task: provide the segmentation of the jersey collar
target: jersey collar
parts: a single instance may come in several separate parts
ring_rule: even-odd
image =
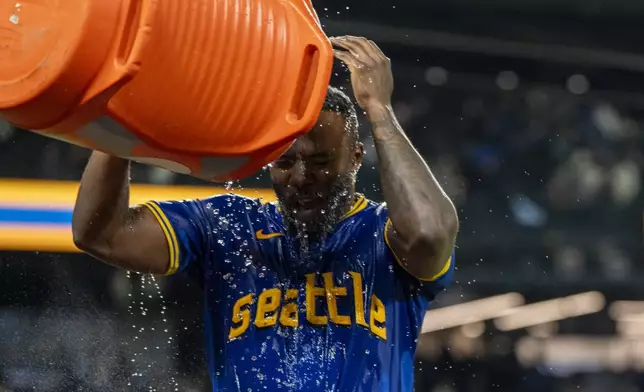
[[[358,213],[366,208],[368,204],[368,201],[365,196],[361,194],[357,194],[358,197],[356,201],[353,205],[351,209],[340,219],[344,220]]]
[[[367,198],[363,194],[357,193],[355,194],[358,196],[352,207],[346,214],[341,217],[340,221],[347,219],[352,216],[353,216],[366,208],[369,202]],[[276,208],[279,213],[280,211],[280,207],[278,202],[275,202]]]

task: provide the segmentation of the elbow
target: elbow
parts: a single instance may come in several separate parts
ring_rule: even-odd
[[[392,248],[401,264],[411,275],[421,279],[432,279],[443,270],[447,261],[452,255],[459,226],[457,217],[455,213],[447,219],[438,220],[434,217],[420,217],[417,225],[404,226],[405,233],[394,229],[395,237],[395,248]]]
[[[73,242],[76,247],[81,251],[85,251],[91,241],[89,241],[89,237],[87,227],[79,217],[75,210],[72,217],[72,226],[71,224]]]
[[[73,242],[76,247],[83,252],[90,253],[94,247],[93,242],[89,237],[85,230],[81,230],[73,226],[72,229]]]
[[[438,220],[427,218],[424,222],[434,222],[433,224],[421,225],[413,236],[407,242],[406,247],[409,254],[425,255],[429,260],[435,260],[439,263],[445,262],[452,254],[459,228],[458,218],[455,212],[444,216]]]
[[[89,242],[83,232],[80,232],[76,230],[72,230],[73,240],[74,245],[80,250],[86,252],[89,247]]]
[[[453,213],[447,214],[443,217],[440,230],[441,234],[439,236],[441,240],[449,244],[450,252],[454,246],[459,229],[459,221],[458,216],[455,210],[452,210]]]
[[[74,223],[72,225],[72,232],[73,242],[76,247],[83,252],[93,255],[99,256],[107,254],[105,245],[107,242],[102,240],[99,236],[92,233],[86,228]]]
[[[103,241],[100,239],[93,238],[82,232],[73,231],[73,242],[76,247],[77,248],[84,253],[108,264],[112,257],[111,250],[109,246],[109,242]]]
[[[410,253],[415,254],[422,254],[427,255],[429,260],[435,260],[439,263],[442,263],[448,259],[452,254],[454,248],[456,236],[456,231],[447,230],[443,231],[435,231],[428,233],[421,233],[409,246]]]

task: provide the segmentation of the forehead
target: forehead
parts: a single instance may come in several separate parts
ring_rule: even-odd
[[[297,139],[292,146],[287,152],[287,154],[308,154],[324,152],[332,152],[343,146],[345,143],[347,132],[346,127],[346,123],[342,115],[338,113],[330,111],[322,111],[314,127],[306,134]]]

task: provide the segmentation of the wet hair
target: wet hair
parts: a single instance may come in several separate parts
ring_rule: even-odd
[[[357,114],[355,106],[347,95],[339,89],[333,86],[329,86],[323,108],[323,111],[335,112],[341,115],[345,120],[347,132],[351,142],[355,144],[359,143],[360,140],[359,135],[359,126]]]

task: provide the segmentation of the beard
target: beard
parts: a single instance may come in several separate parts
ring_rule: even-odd
[[[305,221],[297,219],[296,212],[288,208],[278,199],[286,230],[290,239],[287,246],[288,251],[291,255],[293,262],[291,266],[296,274],[303,274],[320,268],[324,263],[324,243],[326,239],[334,230],[337,225],[352,206],[355,198],[355,176],[350,173],[339,176],[331,187],[326,204],[315,218]]]
[[[355,175],[352,173],[346,173],[339,176],[332,185],[327,197],[327,201],[325,206],[321,208],[315,219],[304,221],[299,220],[296,215],[296,211],[286,206],[282,199],[278,196],[278,200],[286,229],[290,236],[297,238],[302,245],[312,242],[317,242],[322,241],[331,233],[342,218],[349,210],[353,204],[355,196]]]

